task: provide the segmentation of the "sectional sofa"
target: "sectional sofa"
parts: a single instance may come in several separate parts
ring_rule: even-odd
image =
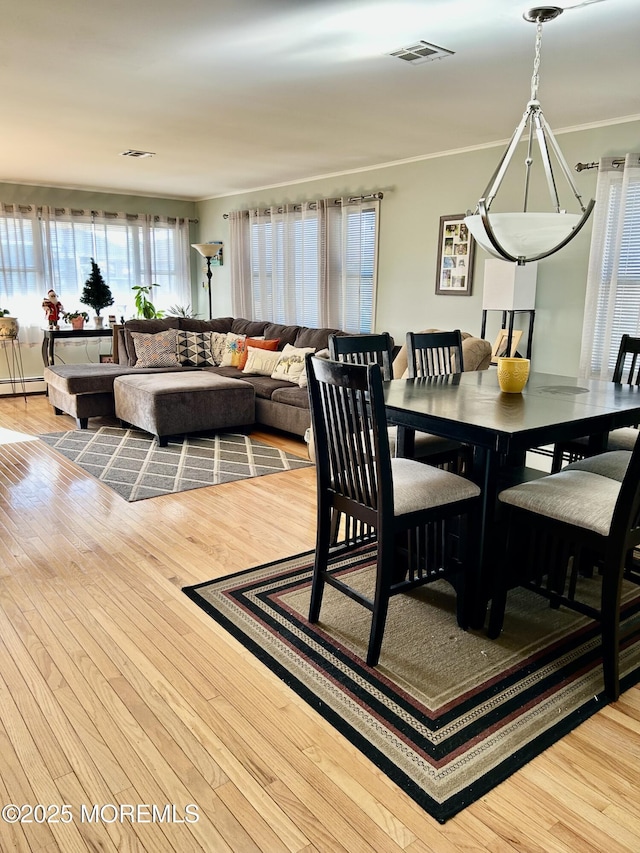
[[[327,351],[329,335],[345,333],[337,329],[308,327],[228,317],[205,321],[189,318],[170,318],[155,320],[130,320],[114,329],[115,364],[54,365],[45,368],[44,377],[47,384],[49,401],[58,414],[66,413],[77,419],[78,428],[87,428],[89,417],[114,416],[155,434],[162,445],[168,436],[208,429],[267,426],[303,437],[310,424],[309,400],[303,368],[305,353]],[[482,369],[488,365],[491,350],[488,342],[464,335],[465,369]]]
[[[114,351],[117,355],[117,364],[92,364],[56,365],[45,368],[44,377],[47,384],[49,401],[58,414],[66,413],[77,419],[78,428],[87,428],[89,418],[103,416],[119,416],[115,404],[114,385],[120,377],[152,376],[156,392],[160,390],[163,382],[175,386],[175,374],[185,375],[185,382],[194,380],[187,375],[196,371],[232,380],[251,390],[253,401],[251,423],[275,428],[303,436],[310,423],[308,392],[303,378],[295,371],[289,376],[283,371],[280,378],[273,378],[264,372],[248,372],[246,363],[241,369],[231,358],[223,358],[222,338],[228,338],[227,356],[234,336],[243,336],[253,343],[251,349],[262,349],[266,342],[277,341],[277,351],[282,356],[286,347],[299,351],[310,350],[321,351],[327,349],[329,334],[344,334],[340,330],[328,328],[319,329],[238,318],[225,317],[206,321],[188,318],[169,318],[158,320],[130,320],[114,329]],[[149,358],[141,360],[139,356],[146,344],[170,330],[195,336],[214,338],[218,349],[212,353],[213,361],[199,357],[193,348],[182,362]],[[182,399],[180,403],[183,410],[182,423],[174,420],[175,434],[192,431],[189,401]],[[138,389],[142,395],[142,380],[129,386],[129,397]],[[298,366],[304,356],[296,352]],[[225,423],[226,428],[243,424]],[[234,420],[230,411],[226,420]]]

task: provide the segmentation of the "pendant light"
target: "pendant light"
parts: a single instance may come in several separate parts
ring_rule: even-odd
[[[573,180],[568,166],[550,127],[545,121],[538,97],[539,72],[543,23],[553,20],[564,10],[556,5],[532,8],[523,14],[524,19],[536,24],[535,54],[531,84],[531,96],[521,120],[490,181],[478,203],[474,214],[466,216],[464,221],[479,244],[492,255],[521,265],[547,257],[567,245],[577,234],[586,222],[595,204],[593,199],[585,206]],[[523,210],[519,212],[493,213],[489,217],[489,210],[522,137],[528,127],[528,140],[525,166]],[[534,141],[538,145],[553,209],[551,212],[531,212],[527,210],[533,159]],[[580,213],[571,214],[562,209],[549,152],[551,148],[563,174],[579,205]]]

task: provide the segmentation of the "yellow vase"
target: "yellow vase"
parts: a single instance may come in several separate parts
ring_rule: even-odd
[[[530,359],[510,357],[500,357],[498,361],[497,369],[499,386],[502,391],[508,393],[520,393],[526,385],[530,371]]]

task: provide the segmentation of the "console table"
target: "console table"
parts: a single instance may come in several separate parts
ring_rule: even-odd
[[[86,328],[81,330],[68,329],[64,330],[48,329],[43,330],[44,334],[42,346],[42,355],[44,366],[50,366],[55,364],[55,341],[59,339],[80,338],[113,338],[113,329],[108,327],[103,329]]]

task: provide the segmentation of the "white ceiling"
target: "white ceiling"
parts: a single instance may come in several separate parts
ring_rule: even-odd
[[[528,0],[215,0],[0,0],[0,181],[191,199],[200,199],[487,144],[509,138],[526,106],[532,70],[535,26],[522,19]],[[546,118],[553,131],[640,115],[638,84],[640,68],[640,0],[562,0],[563,15],[544,26],[539,94]],[[387,54],[422,39],[453,51],[456,55],[414,67]],[[128,148],[157,152],[154,158],[137,159],[118,156]]]

